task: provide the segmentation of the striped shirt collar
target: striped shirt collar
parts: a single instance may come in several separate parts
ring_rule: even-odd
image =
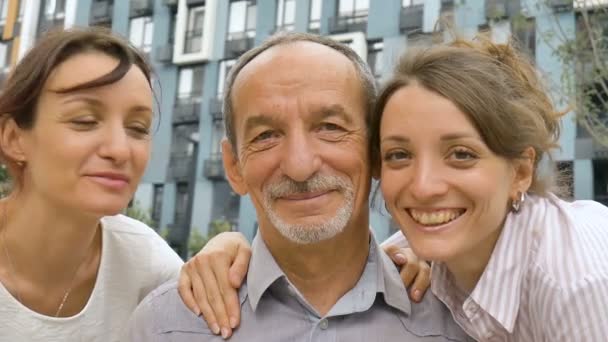
[[[538,237],[536,229],[529,228],[537,222],[531,222],[530,218],[534,216],[527,211],[536,210],[545,203],[540,201],[534,205],[523,205],[519,213],[511,213],[507,215],[503,229],[497,241],[487,266],[470,296],[458,289],[454,280],[444,263],[434,263],[432,267],[431,291],[449,307],[453,307],[457,305],[466,306],[469,301],[473,301],[483,310],[494,318],[509,333],[513,332],[520,307],[520,302],[525,274],[524,273],[533,253],[535,242]],[[534,201],[534,197],[530,196],[527,201]]]
[[[343,299],[353,292],[360,293],[364,296],[352,296],[360,298],[350,306],[355,308],[355,311],[365,311],[372,306],[377,293],[382,293],[387,304],[409,315],[411,311],[411,304],[400,276],[396,268],[388,256],[382,252],[374,236],[370,232],[370,248],[366,265],[362,275],[355,287],[342,297],[331,310],[329,315],[342,315],[350,313],[347,308],[349,305],[343,305]],[[272,256],[259,233],[258,232],[252,243],[252,255],[247,276],[247,293],[251,307],[255,311],[264,293],[276,282],[284,278],[286,285],[289,281]]]

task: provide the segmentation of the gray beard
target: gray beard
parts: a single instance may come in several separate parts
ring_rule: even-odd
[[[334,237],[343,231],[351,218],[354,208],[354,192],[352,182],[348,179],[336,176],[326,176],[316,175],[304,182],[296,182],[286,178],[276,183],[268,185],[264,190],[264,197],[263,206],[272,225],[287,239],[298,244],[311,244],[320,242]],[[299,192],[307,192],[328,190],[335,189],[342,193],[344,197],[344,203],[336,212],[334,216],[325,221],[308,224],[291,224],[286,222],[277,214],[272,205],[274,199],[281,196]]]

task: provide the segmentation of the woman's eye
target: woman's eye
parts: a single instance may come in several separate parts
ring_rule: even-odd
[[[404,151],[390,151],[392,152],[387,152],[384,156],[384,160],[388,162],[393,161],[401,161],[410,158],[410,154],[408,152]]]
[[[452,152],[451,155],[452,158],[457,161],[466,161],[473,160],[478,158],[476,154],[468,150],[464,149],[457,149]]]
[[[93,120],[74,120],[70,122],[76,126],[87,127],[93,126],[97,124],[97,121]]]

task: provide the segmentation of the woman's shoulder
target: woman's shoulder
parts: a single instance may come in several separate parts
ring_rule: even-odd
[[[608,265],[602,260],[608,260],[608,208],[596,202],[586,200],[569,202],[552,195],[544,199],[534,201],[534,205],[539,207],[538,212],[540,220],[538,225],[530,228],[533,234],[539,236],[537,250],[533,263],[541,273],[545,285],[551,285],[563,290],[571,286],[575,286],[583,274],[587,280],[596,279],[605,279],[608,274]]]

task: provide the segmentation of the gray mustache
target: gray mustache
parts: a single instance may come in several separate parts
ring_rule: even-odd
[[[296,194],[314,192],[335,190],[342,191],[350,187],[350,181],[342,177],[329,175],[316,175],[311,178],[302,182],[295,181],[289,178],[285,177],[281,180],[266,186],[266,193],[269,198],[276,198]]]

